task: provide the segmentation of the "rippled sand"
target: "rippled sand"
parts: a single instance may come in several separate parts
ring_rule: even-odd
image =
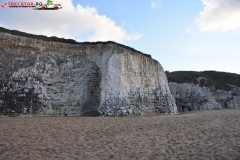
[[[30,117],[0,117],[0,160],[29,159],[110,159],[208,159],[229,159],[240,160],[240,109],[230,109],[228,110],[216,110],[185,112],[179,115],[151,114],[135,117],[114,118],[104,117],[38,117],[34,116]]]

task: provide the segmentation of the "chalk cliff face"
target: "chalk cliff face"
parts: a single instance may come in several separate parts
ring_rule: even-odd
[[[228,86],[232,89],[228,91],[221,89],[216,90],[214,87],[211,87],[199,86],[199,84],[187,83],[181,83],[169,82],[169,87],[173,96],[175,97],[176,102],[177,106],[181,106],[183,105],[187,107],[192,107],[190,108],[198,110],[201,109],[212,109],[233,108],[240,108],[240,87],[234,86],[235,85],[230,85]]]
[[[73,44],[50,42],[3,33],[0,33],[0,112],[3,113],[13,112],[17,113],[71,116],[79,116],[92,111],[98,111],[99,115],[112,116],[121,116],[135,114],[139,114],[142,112],[167,112],[177,114],[177,110],[175,101],[170,92],[166,76],[162,67],[158,62],[149,56],[136,51],[130,50],[115,43]]]

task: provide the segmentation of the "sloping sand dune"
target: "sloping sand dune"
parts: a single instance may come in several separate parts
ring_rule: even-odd
[[[38,117],[34,116],[30,117],[0,117],[0,160],[29,159],[110,159],[165,159],[169,160],[178,159],[227,159],[240,160],[240,109],[230,109],[228,110],[216,110],[185,112],[184,114],[176,115],[151,114],[135,117],[114,118],[104,117]]]

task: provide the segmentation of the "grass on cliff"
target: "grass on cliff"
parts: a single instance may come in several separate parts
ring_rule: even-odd
[[[0,32],[8,33],[13,35],[26,37],[36,39],[45,41],[50,42],[57,42],[71,44],[80,44],[84,45],[84,44],[88,45],[103,44],[109,44],[111,43],[129,50],[133,52],[136,52],[142,54],[147,57],[151,58],[151,55],[146,54],[136,50],[135,49],[128,46],[111,41],[101,42],[102,41],[96,42],[76,42],[75,40],[71,39],[59,38],[54,36],[50,37],[45,36],[41,35],[39,35],[31,34],[15,30],[11,30],[1,27],[0,28]]]
[[[200,81],[200,86],[204,86],[208,87],[213,86],[217,89],[231,90],[230,89],[232,88],[228,85],[234,85],[240,87],[240,76],[239,74],[223,72],[211,71],[195,72],[197,71],[179,71],[171,72],[165,71],[166,74],[169,82],[184,83],[191,83],[198,84],[197,79],[199,77],[205,77],[207,80],[207,82],[203,81]]]

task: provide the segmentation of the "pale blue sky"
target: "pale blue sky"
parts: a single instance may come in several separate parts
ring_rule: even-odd
[[[44,25],[36,20],[33,27],[30,23],[33,21],[23,20],[16,20],[13,14],[11,20],[11,14],[16,13],[23,14],[20,16],[31,17],[29,13],[37,19],[42,19],[48,22],[49,12],[44,11],[44,15],[34,11],[28,11],[10,8],[0,9],[0,14],[10,14],[9,18],[0,20],[0,25],[10,29],[17,29],[28,32],[38,34],[53,35],[68,38],[74,38],[79,41],[98,41],[113,40],[134,48],[142,52],[149,54],[161,63],[165,70],[173,71],[184,70],[193,70],[198,71],[211,70],[231,72],[240,74],[240,0],[143,0],[71,0],[55,0],[55,2],[62,4],[63,8],[61,11],[51,11],[52,19],[61,19],[59,15],[63,16],[62,21],[53,20],[53,24],[47,26],[50,32],[43,31]],[[0,5],[6,1],[0,0]],[[61,33],[56,32],[59,29]]]

